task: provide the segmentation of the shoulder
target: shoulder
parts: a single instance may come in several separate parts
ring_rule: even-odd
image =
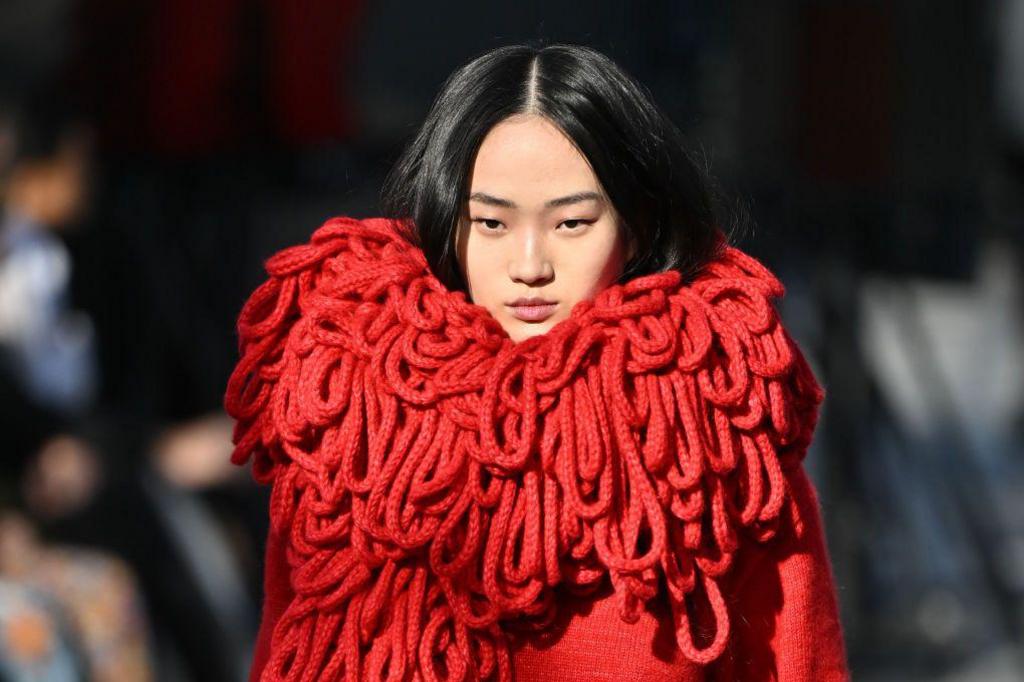
[[[270,483],[278,469],[277,464],[286,460],[279,447],[281,433],[290,422],[288,410],[296,407],[287,402],[289,382],[299,381],[298,358],[307,357],[315,346],[336,347],[348,344],[353,336],[337,329],[355,320],[354,312],[363,304],[372,300],[397,279],[408,278],[426,266],[421,254],[405,237],[406,224],[389,218],[337,216],[327,220],[313,231],[308,241],[281,249],[264,261],[267,278],[248,296],[237,318],[239,358],[228,381],[223,404],[227,413],[237,421],[232,461],[238,465],[253,459],[253,476],[261,483]]]

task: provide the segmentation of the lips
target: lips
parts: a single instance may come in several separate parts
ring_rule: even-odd
[[[508,304],[507,307],[513,316],[520,320],[530,322],[540,322],[551,316],[557,308],[557,303],[548,301],[541,299],[533,298],[535,299],[519,299],[511,304]]]

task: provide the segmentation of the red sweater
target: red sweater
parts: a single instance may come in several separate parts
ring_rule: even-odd
[[[759,681],[763,680],[831,682],[849,679],[832,570],[824,538],[817,493],[802,466],[789,475],[790,488],[806,527],[802,537],[788,535],[766,545],[751,542],[741,548],[723,591],[729,603],[732,626],[730,646],[716,663],[703,668],[683,659],[675,645],[669,610],[647,610],[636,624],[626,624],[619,618],[610,588],[588,599],[566,595],[564,619],[553,638],[549,633],[544,641],[523,639],[512,649],[516,679],[543,682],[563,682],[636,679],[648,682],[691,682],[707,680]],[[270,637],[275,623],[292,598],[283,537],[271,532],[266,546],[265,603],[249,682],[257,682],[269,655]]]

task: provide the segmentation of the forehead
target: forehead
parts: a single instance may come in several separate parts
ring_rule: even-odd
[[[586,159],[566,136],[551,121],[539,116],[521,116],[507,119],[494,126],[484,138],[475,159],[470,180],[471,192],[480,191],[527,203],[579,191],[601,191],[598,180]]]

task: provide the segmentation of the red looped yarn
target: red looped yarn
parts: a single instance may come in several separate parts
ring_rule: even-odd
[[[549,623],[558,604],[551,591],[559,584],[584,592],[610,577],[626,627],[656,594],[671,603],[678,646],[687,659],[703,665],[722,655],[730,634],[729,612],[720,587],[742,537],[768,542],[787,518],[798,534],[802,526],[790,499],[785,471],[800,464],[812,437],[824,393],[770,302],[785,293],[782,284],[756,259],[723,243],[720,256],[687,285],[676,270],[639,277],[579,304],[547,333],[515,344],[488,311],[445,287],[431,274],[421,251],[404,239],[391,220],[339,218],[328,220],[307,243],[282,250],[265,263],[270,278],[251,295],[238,320],[241,358],[226,389],[225,408],[236,419],[234,463],[253,462],[253,478],[272,487],[271,527],[285,536],[294,598],[276,624],[262,680],[512,680],[511,655],[502,624],[513,617]],[[715,621],[696,628],[694,599],[708,600]],[[713,633],[699,643],[693,633]]]

